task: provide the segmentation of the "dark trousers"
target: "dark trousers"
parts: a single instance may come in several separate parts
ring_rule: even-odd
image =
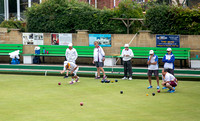
[[[164,69],[168,71],[167,72],[173,75],[174,75],[174,69]]]
[[[131,60],[127,61],[123,61],[124,69],[124,77],[127,77],[127,70],[129,73],[129,79],[131,77],[132,79],[132,64]]]

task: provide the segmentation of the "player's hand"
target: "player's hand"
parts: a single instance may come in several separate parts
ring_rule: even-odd
[[[61,74],[63,74],[63,71],[60,71]]]
[[[92,62],[94,65],[94,60]]]
[[[103,57],[102,61],[105,61],[105,57]]]
[[[74,71],[69,72],[72,74],[73,74]]]

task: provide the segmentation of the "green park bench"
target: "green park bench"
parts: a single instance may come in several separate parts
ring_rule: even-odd
[[[42,56],[43,58],[43,62],[45,62],[44,56],[45,57],[65,57],[65,53],[67,48],[68,48],[68,46],[56,45],[39,45],[40,49],[40,54],[33,54],[36,56]],[[93,57],[93,54],[94,46],[73,46],[73,49],[74,47],[77,51],[78,55],[78,57]],[[48,50],[48,55],[47,53]],[[46,50],[46,54],[45,52]]]
[[[152,50],[154,50],[154,53],[159,57],[157,58],[162,59],[167,52],[166,51],[167,48],[151,47],[130,47],[128,48],[132,49],[133,53],[134,53],[134,57],[132,58],[139,59],[147,59],[149,55],[149,51]],[[190,48],[172,48],[172,53],[174,54],[175,58],[175,60],[180,60],[180,66],[182,69],[182,60],[184,60],[184,64],[186,68],[186,60],[189,60],[190,58]],[[122,50],[119,52],[122,52],[123,48],[124,50],[124,47],[121,47],[120,50]]]
[[[37,56],[42,57],[42,62],[45,63],[45,57],[65,57],[65,53],[67,48],[68,48],[68,46],[60,45],[38,45],[40,48],[40,54],[23,54],[24,57]],[[73,48],[75,48],[77,50],[78,56],[79,57],[92,58],[93,56],[93,54],[94,46],[73,46]],[[113,58],[111,59],[118,57],[116,56],[104,56],[107,58]],[[48,54],[47,52],[48,50]]]
[[[9,56],[9,53],[13,52],[17,50],[19,50],[20,56],[22,54],[23,50],[23,44],[0,44],[0,56]]]

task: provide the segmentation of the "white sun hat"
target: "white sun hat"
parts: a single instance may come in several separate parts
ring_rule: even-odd
[[[71,43],[69,43],[68,46],[73,46],[73,44]]]
[[[167,48],[167,51],[172,51],[172,49],[171,48]]]
[[[125,44],[124,47],[129,47],[129,44]]]
[[[151,50],[150,49],[149,54],[154,54],[154,52],[155,51]]]

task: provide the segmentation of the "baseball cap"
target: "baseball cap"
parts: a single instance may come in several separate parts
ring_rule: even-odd
[[[167,48],[167,51],[172,51],[172,49],[171,48]]]
[[[71,43],[69,43],[68,46],[73,46],[73,44]]]
[[[129,47],[129,44],[125,44],[124,47]]]
[[[151,50],[150,49],[149,54],[154,54],[154,52],[155,51]]]

